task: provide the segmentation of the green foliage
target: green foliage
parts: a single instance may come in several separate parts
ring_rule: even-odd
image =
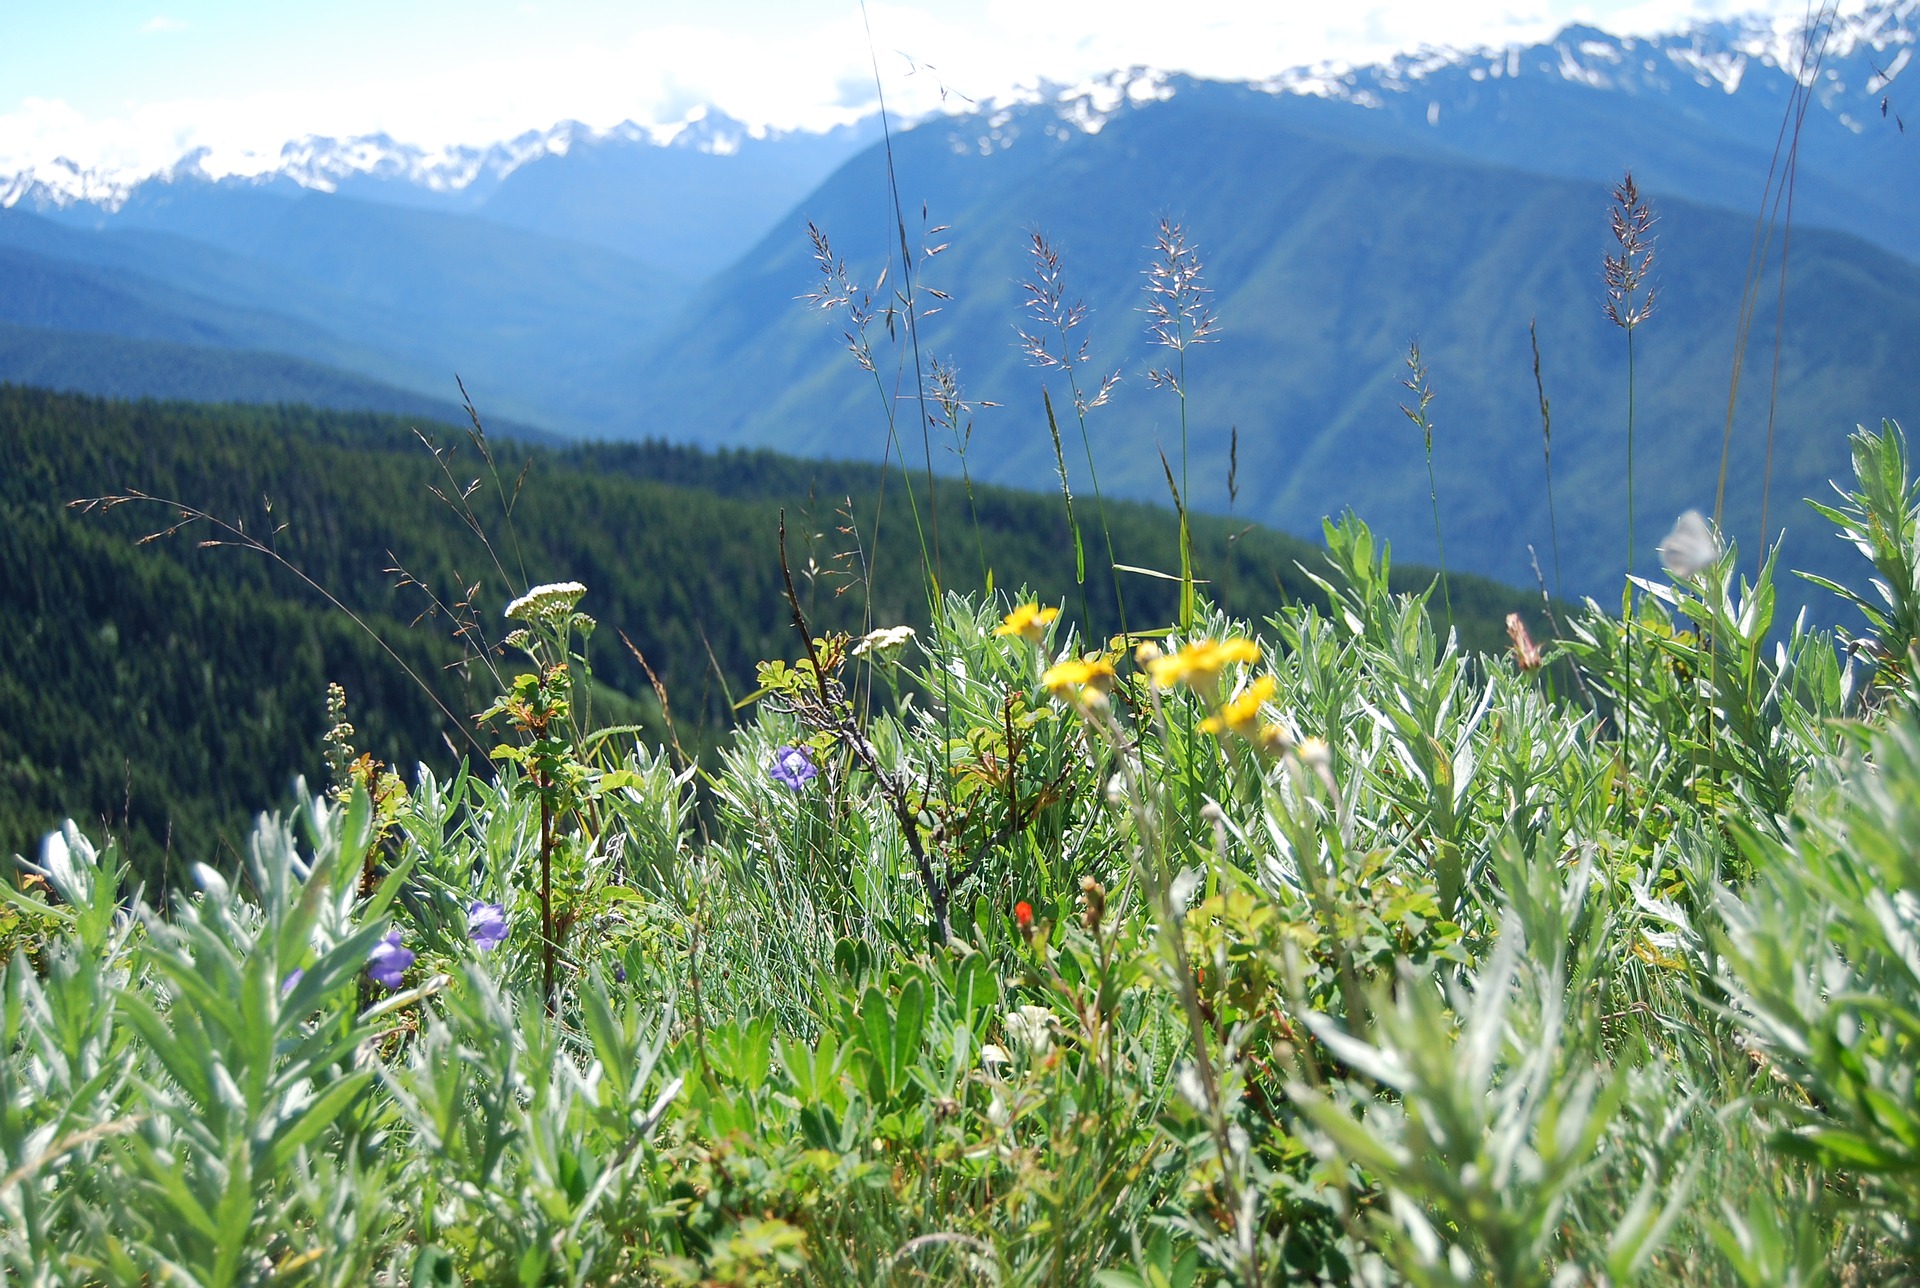
[[[1875,736],[1864,757],[1845,760],[1825,787],[1826,805],[1787,838],[1753,833],[1747,843],[1757,880],[1747,892],[1726,895],[1725,958],[1734,1017],[1752,1035],[1778,1077],[1802,1094],[1772,1106],[1781,1128],[1776,1144],[1852,1177],[1864,1202],[1882,1212],[1911,1255],[1920,1255],[1920,954],[1920,729],[1909,714]]]
[[[709,454],[661,445],[584,447],[555,452],[495,446],[493,470],[463,435],[434,426],[444,457],[434,457],[401,421],[302,409],[119,404],[0,386],[0,430],[11,464],[0,476],[0,600],[15,640],[0,665],[0,852],[24,851],[66,815],[107,824],[150,887],[179,882],[189,858],[236,866],[255,810],[280,801],[295,774],[321,781],[325,687],[338,681],[349,696],[360,751],[403,769],[422,759],[447,772],[454,758],[480,752],[467,718],[491,702],[503,607],[531,582],[577,576],[593,585],[589,610],[633,641],[665,684],[687,753],[708,754],[761,661],[786,652],[776,537],[782,507],[793,525],[794,569],[807,610],[822,630],[926,622],[918,552],[896,531],[898,477],[884,505],[878,470],[749,453]],[[1002,583],[1066,584],[1058,507],[1018,492],[978,489],[980,544]],[[136,540],[180,522],[173,510],[155,503],[81,515],[65,503],[139,488],[241,524],[362,617],[371,635],[332,609],[290,571],[257,552],[194,545],[217,534],[201,522],[142,546]],[[1313,590],[1294,566],[1314,557],[1302,544],[1258,530],[1233,543],[1238,605],[1260,611]],[[610,629],[602,637],[591,722],[667,731],[647,674]],[[1160,510],[1116,505],[1107,511],[1121,559],[1152,567],[1174,567],[1178,547]],[[1461,627],[1479,647],[1495,647],[1510,595],[1483,581]],[[1175,584],[1137,578],[1127,595],[1147,613],[1170,615]],[[496,544],[497,561],[459,512],[433,495],[456,498],[478,477],[470,514]],[[1200,521],[1194,537],[1205,559],[1222,559],[1229,529]],[[974,535],[948,526],[953,549],[972,551]],[[941,504],[959,513],[959,488],[942,488]],[[387,648],[432,690],[415,686]]]
[[[1765,651],[1773,562],[1736,590],[1730,557],[1649,591],[1634,632],[1567,642],[1601,701],[1624,701],[1623,649],[1639,677],[1632,777],[1600,712],[1554,699],[1541,671],[1466,652],[1434,628],[1426,593],[1394,593],[1386,548],[1352,517],[1331,525],[1319,594],[1271,614],[1277,650],[1211,608],[1129,661],[1018,601],[948,597],[936,622],[861,650],[829,629],[762,669],[763,691],[705,769],[637,744],[633,730],[583,723],[591,671],[581,585],[540,586],[514,605],[533,672],[499,679],[507,746],[497,782],[427,771],[377,806],[363,774],[301,808],[306,846],[279,820],[262,820],[240,881],[197,864],[193,891],[142,897],[123,858],[68,827],[45,843],[27,888],[6,891],[14,953],[0,982],[0,1265],[28,1281],[367,1284],[766,1284],[790,1282],[1069,1284],[1758,1284],[1891,1279],[1915,1257],[1920,971],[1914,960],[1920,732],[1895,704],[1850,723],[1832,639],[1800,631]],[[772,775],[776,749],[805,745],[816,773]]]
[[[1842,596],[1860,609],[1876,634],[1854,643],[1877,665],[1876,686],[1890,690],[1913,685],[1920,674],[1912,655],[1920,636],[1920,547],[1920,481],[1911,481],[1912,470],[1905,436],[1897,424],[1886,420],[1878,434],[1863,428],[1850,439],[1858,491],[1838,489],[1845,504],[1837,508],[1809,501],[1816,511],[1836,526],[1838,535],[1871,561],[1877,572],[1871,598],[1821,577],[1811,576],[1807,579]]]

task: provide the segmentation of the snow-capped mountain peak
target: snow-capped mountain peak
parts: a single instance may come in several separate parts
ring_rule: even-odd
[[[277,153],[217,158],[207,148],[197,148],[160,172],[83,167],[66,158],[0,178],[0,207],[59,209],[85,204],[110,213],[119,209],[137,187],[147,182],[228,181],[265,183],[285,181],[313,191],[334,192],[359,181],[378,181],[445,197],[469,196],[478,199],[523,165],[590,145],[662,146],[732,156],[748,141],[779,137],[780,132],[756,128],[714,109],[698,108],[680,123],[656,128],[628,121],[600,130],[573,119],[483,146],[422,147],[379,133],[343,138],[311,134],[285,143]]]
[[[1673,34],[1621,38],[1589,26],[1569,26],[1542,44],[1470,47],[1423,46],[1374,64],[1319,63],[1286,70],[1249,86],[1269,94],[1313,96],[1371,108],[1412,106],[1438,125],[1445,85],[1496,85],[1525,78],[1544,78],[1627,95],[1738,94],[1758,69],[1810,85],[1817,103],[1853,131],[1909,65],[1920,26],[1920,0],[1858,0],[1813,37],[1793,18],[1758,15],[1695,23]],[[85,167],[64,157],[0,178],[0,207],[119,209],[141,183],[191,180],[290,184],[327,193],[379,184],[394,199],[475,206],[510,175],[530,163],[591,146],[660,146],[730,157],[752,143],[786,136],[703,106],[672,125],[648,126],[629,121],[602,130],[572,120],[488,144],[421,147],[380,133],[344,138],[311,135],[285,143],[277,152],[218,157],[197,149],[160,173]],[[986,155],[1005,149],[1035,123],[1051,139],[1098,133],[1113,116],[1173,97],[1194,81],[1137,65],[1072,84],[1043,80],[982,104],[950,104],[953,148]]]

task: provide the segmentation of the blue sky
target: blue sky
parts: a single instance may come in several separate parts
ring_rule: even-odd
[[[325,4],[223,0],[0,0],[0,175],[65,156],[84,166],[157,169],[197,146],[210,147],[221,168],[244,169],[291,137],[386,132],[418,144],[484,143],[570,118],[595,124],[675,122],[707,102],[757,125],[818,128],[871,111],[874,86],[858,0],[332,0]],[[1072,83],[1110,68],[1141,64],[1211,76],[1253,78],[1327,58],[1361,62],[1424,42],[1474,44],[1536,39],[1575,19],[1623,32],[1669,29],[1691,16],[1768,6],[1798,12],[1787,0],[1367,0],[1335,5],[1297,0],[870,0],[869,17],[890,101],[909,111],[937,107],[942,91],[984,99],[1043,78]]]

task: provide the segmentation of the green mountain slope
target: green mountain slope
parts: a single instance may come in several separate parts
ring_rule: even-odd
[[[1114,117],[1099,134],[1041,138],[1033,120],[1017,147],[976,146],[977,119],[896,138],[898,177],[916,225],[923,196],[949,250],[921,264],[927,282],[954,295],[920,331],[922,353],[954,361],[968,396],[1004,404],[979,414],[971,446],[975,476],[1039,486],[1055,467],[1040,405],[1041,378],[1018,350],[1029,231],[1043,229],[1064,254],[1068,288],[1090,304],[1091,368],[1124,372],[1115,400],[1092,419],[1102,484],[1132,496],[1166,495],[1157,446],[1178,459],[1179,406],[1142,377],[1171,354],[1147,346],[1141,287],[1158,216],[1182,220],[1203,258],[1222,332],[1189,354],[1191,484],[1199,506],[1225,508],[1231,426],[1239,429],[1240,508],[1263,521],[1304,534],[1329,510],[1350,504],[1425,561],[1435,557],[1421,440],[1398,410],[1407,342],[1418,335],[1437,391],[1435,461],[1449,559],[1514,583],[1532,581],[1528,542],[1553,574],[1528,321],[1537,317],[1553,417],[1559,539],[1568,593],[1606,593],[1625,566],[1627,346],[1602,315],[1601,258],[1608,250],[1606,178],[1574,183],[1308,130],[1275,118],[1263,103],[1229,96],[1152,104]],[[883,156],[874,151],[850,163],[741,263],[708,286],[664,339],[634,358],[636,426],[707,441],[879,457],[887,448],[872,381],[844,354],[843,319],[813,316],[794,299],[817,284],[803,221],[824,227],[858,279],[870,285],[895,243]],[[1774,311],[1768,282],[1735,425],[1727,499],[1728,527],[1751,550],[1760,532],[1763,484],[1770,485],[1767,525],[1811,532],[1796,501],[1845,471],[1845,436],[1855,423],[1920,414],[1920,267],[1842,234],[1795,232],[1770,480],[1764,453]],[[1657,568],[1653,549],[1677,512],[1715,503],[1734,337],[1753,224],[1745,215],[1663,199],[1657,192],[1660,306],[1637,337],[1637,572]],[[1846,552],[1809,541],[1788,550],[1790,566],[1829,567]],[[1088,485],[1071,441],[1068,466],[1083,493]]]
[[[282,803],[293,774],[320,775],[326,682],[346,686],[361,748],[403,766],[473,753],[466,719],[495,693],[486,655],[468,656],[420,586],[451,606],[471,595],[488,640],[502,635],[501,607],[528,583],[575,577],[592,588],[584,607],[604,624],[593,650],[603,715],[661,728],[649,685],[615,629],[641,647],[668,687],[683,740],[697,748],[752,684],[754,663],[794,652],[778,557],[777,528],[785,511],[791,561],[816,628],[862,628],[865,589],[845,574],[849,510],[872,575],[874,624],[925,621],[925,586],[899,474],[885,485],[873,467],[809,463],[758,452],[707,454],[654,443],[551,451],[496,444],[498,483],[517,499],[508,525],[491,471],[463,434],[435,425],[446,469],[397,418],[285,408],[113,402],[0,385],[0,444],[14,467],[0,473],[0,612],[10,624],[0,687],[0,852],[26,851],[62,815],[105,820],[128,837],[151,879],[164,878],[167,849],[203,855],[218,837],[240,838],[248,812]],[[1027,584],[1077,617],[1072,555],[1057,497],[980,488],[977,536],[958,485],[936,488],[948,584],[977,590],[983,558],[1000,586]],[[1228,524],[1205,521],[1195,535],[1218,596],[1244,614],[1313,592],[1293,564],[1321,564],[1310,546],[1260,529],[1239,537],[1227,562]],[[138,502],[82,514],[68,502],[134,490],[187,503],[244,526],[364,618],[365,633],[283,566],[253,551],[197,543],[220,534],[200,523],[140,545],[179,518],[168,506]],[[1150,567],[1178,567],[1172,516],[1147,506],[1109,508],[1120,560]],[[1536,602],[1530,595],[1459,577],[1452,590],[1463,633],[1484,646],[1498,645],[1504,612]],[[1164,624],[1174,612],[1174,583],[1133,577],[1126,588],[1134,622]],[[478,479],[473,506],[493,538],[493,556],[429,487],[452,495]],[[1104,567],[1091,568],[1087,592],[1102,631],[1117,623]],[[380,644],[390,645],[432,691],[417,686]],[[1407,569],[1401,583],[1422,586],[1430,575]]]
[[[372,410],[452,422],[466,419],[462,408],[453,403],[378,382],[349,371],[275,353],[0,323],[0,381],[109,397],[178,399],[205,402],[256,403],[295,403],[341,410]],[[498,421],[498,428],[534,442],[546,437],[537,430]]]

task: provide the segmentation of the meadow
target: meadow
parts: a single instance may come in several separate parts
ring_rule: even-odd
[[[1168,226],[1146,281],[1156,392],[1179,417],[1164,565],[1142,572],[1116,557],[1086,428],[1107,386],[1077,364],[1075,306],[1038,259],[1024,343],[1044,373],[1071,575],[1009,592],[943,550],[938,521],[966,542],[977,494],[905,487],[890,546],[919,567],[912,623],[867,588],[852,619],[813,595],[783,516],[769,569],[784,646],[761,662],[736,726],[683,739],[664,683],[642,731],[595,688],[615,654],[591,578],[516,585],[502,604],[472,594],[449,610],[486,684],[474,755],[443,771],[391,765],[362,745],[348,691],[333,689],[318,775],[288,812],[261,817],[240,860],[193,863],[183,884],[139,882],[111,835],[69,824],[45,839],[0,913],[0,1275],[25,1284],[1104,1284],[1877,1284],[1913,1281],[1920,1230],[1920,484],[1903,433],[1890,422],[1852,437],[1853,475],[1818,513],[1861,556],[1854,579],[1825,586],[1867,626],[1857,635],[1776,619],[1777,560],[1735,548],[1698,514],[1676,524],[1661,577],[1629,579],[1617,611],[1517,596],[1507,649],[1462,644],[1453,577],[1408,588],[1379,533],[1343,514],[1299,571],[1311,589],[1246,618],[1184,507],[1189,353],[1212,329],[1198,258]],[[967,403],[910,349],[918,298],[911,271],[879,297],[852,287],[822,237],[823,291],[903,448],[944,427],[964,452]],[[1604,302],[1629,344],[1647,316],[1652,215],[1623,185]],[[1426,451],[1436,547],[1445,550],[1426,369],[1407,354],[1409,452]],[[904,412],[886,384],[900,370],[932,391]],[[1068,454],[1085,443],[1090,489],[1069,486]]]

